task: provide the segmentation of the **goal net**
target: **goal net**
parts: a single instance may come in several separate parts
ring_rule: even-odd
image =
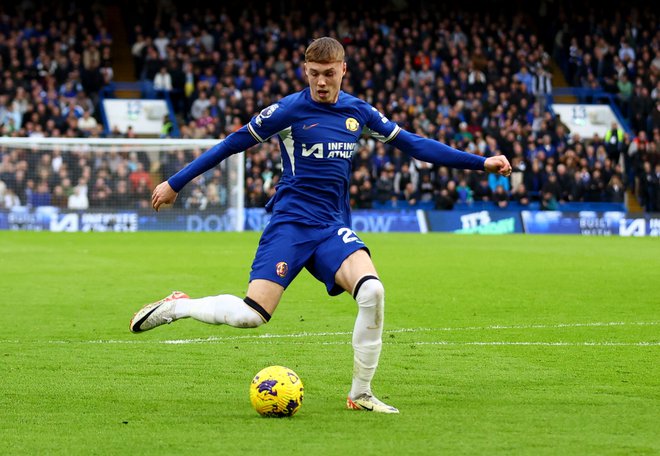
[[[174,205],[156,212],[151,208],[151,192],[156,185],[176,172],[213,145],[218,144],[216,140],[101,138],[18,138],[0,137],[0,229],[68,231],[150,231],[159,230],[212,231],[242,231],[244,227],[244,153],[234,155],[192,181],[180,193]]]

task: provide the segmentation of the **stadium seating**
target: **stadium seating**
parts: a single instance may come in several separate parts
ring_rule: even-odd
[[[409,159],[391,147],[365,139],[356,152],[351,204],[357,209],[388,205],[448,209],[463,204],[495,201],[499,208],[525,199],[537,205],[562,208],[564,203],[622,203],[625,189],[632,189],[647,211],[659,211],[660,139],[660,52],[651,25],[658,17],[652,10],[633,10],[614,23],[615,14],[599,13],[591,23],[579,14],[569,17],[561,10],[546,13],[556,19],[536,35],[543,18],[530,11],[494,17],[476,12],[435,9],[396,11],[390,9],[358,10],[334,4],[332,15],[301,9],[293,14],[273,6],[268,14],[252,8],[249,15],[229,6],[221,11],[168,9],[155,3],[142,5],[126,22],[136,76],[145,94],[166,90],[174,105],[182,138],[223,138],[278,98],[305,86],[300,64],[308,39],[325,34],[338,37],[346,46],[348,66],[344,90],[364,98],[406,129],[482,156],[505,154],[515,167],[511,180],[484,182],[480,174],[435,167]],[[6,7],[14,19],[0,30],[4,80],[0,92],[0,134],[10,136],[122,136],[118,132],[105,130],[98,108],[99,93],[113,82],[112,40],[102,9],[69,11],[46,5],[24,10],[22,5]],[[612,95],[634,132],[623,136],[613,148],[603,138],[588,142],[574,135],[546,110],[555,61],[571,84]],[[34,187],[53,195],[57,186],[81,173],[73,168],[68,176],[37,176],[37,160],[25,160],[25,155],[0,151],[0,178],[25,206]],[[273,193],[279,177],[279,151],[275,140],[249,150],[246,162],[246,207],[261,207]],[[104,177],[109,192],[116,192],[121,179],[113,172]],[[90,180],[96,181],[100,161],[90,161]],[[155,166],[154,179],[166,177],[167,166]],[[27,180],[16,179],[16,169],[26,167]],[[155,81],[162,70],[170,82]],[[13,204],[0,197],[0,207]]]

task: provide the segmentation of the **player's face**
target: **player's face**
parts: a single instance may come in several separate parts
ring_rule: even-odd
[[[341,85],[342,79],[346,71],[346,62],[323,63],[313,62],[307,62],[304,64],[305,72],[308,78],[312,99],[317,102],[324,103],[333,103],[337,102]]]

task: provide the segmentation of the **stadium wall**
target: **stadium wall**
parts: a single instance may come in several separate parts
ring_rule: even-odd
[[[405,210],[356,210],[353,214],[353,229],[359,233],[386,232],[448,232],[462,234],[512,234],[517,233],[540,234],[558,234],[620,236],[660,236],[660,214],[648,214],[632,215],[622,211],[599,211],[587,210],[571,212],[559,211],[516,211],[477,209],[473,210],[439,211]],[[45,206],[33,209],[23,207],[12,210],[0,210],[0,230],[52,231],[57,232],[106,232],[167,231],[212,232],[233,230],[236,225],[236,211],[231,209],[223,212],[205,211],[194,212],[175,209],[160,212],[123,210],[71,211]],[[263,230],[271,216],[262,208],[244,209],[245,231],[258,231]]]

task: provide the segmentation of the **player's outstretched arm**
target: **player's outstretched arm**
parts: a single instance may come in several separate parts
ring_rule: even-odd
[[[423,161],[461,169],[469,169],[486,171],[492,173],[496,173],[508,176],[511,171],[511,167],[505,156],[494,156],[487,159],[481,156],[458,150],[440,142],[417,135],[401,129],[396,136],[390,143],[413,157]]]
[[[259,142],[248,131],[247,126],[243,126],[242,128],[231,134],[223,141],[210,148],[170,178],[165,182],[160,184],[154,191],[152,197],[152,206],[157,210],[163,204],[168,204],[173,203],[178,193],[186,184],[199,175],[214,167],[228,157],[236,153],[246,150]]]
[[[485,158],[481,156],[458,150],[436,140],[425,138],[401,129],[391,143],[391,144],[413,157],[422,161],[451,167],[460,169],[485,170]]]
[[[164,181],[157,186],[154,190],[152,194],[152,206],[157,212],[162,205],[173,205],[177,198],[178,193],[173,190],[168,181]]]

